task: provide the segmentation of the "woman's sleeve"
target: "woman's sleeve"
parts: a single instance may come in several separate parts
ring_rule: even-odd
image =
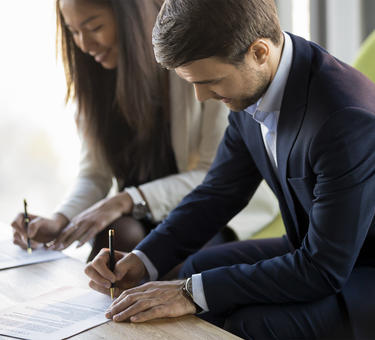
[[[202,182],[216,154],[216,151],[228,123],[227,117],[230,111],[218,101],[209,100],[201,104],[201,122],[200,126],[198,152],[194,154],[189,155],[190,162],[193,166],[186,169],[182,169],[180,173],[146,183],[139,187],[145,197],[151,212],[154,222],[162,221],[167,216],[169,212],[175,208],[182,199],[186,195]]]
[[[73,186],[61,205],[58,207],[56,212],[62,214],[70,220],[77,215],[107,195],[112,185],[112,177],[111,172],[105,164],[106,164],[84,138],[80,133],[81,143],[80,161],[79,168],[79,173]]]

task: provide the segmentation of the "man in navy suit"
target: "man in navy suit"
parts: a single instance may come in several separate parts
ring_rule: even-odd
[[[213,164],[203,183],[187,196],[177,208],[129,254],[118,253],[114,274],[107,268],[108,251],[104,249],[86,269],[92,288],[107,294],[111,282],[115,282],[118,297],[106,314],[116,321],[128,319],[135,323],[159,317],[176,316],[202,311],[202,317],[221,326],[242,337],[252,339],[278,339],[350,337],[365,339],[375,335],[375,112],[375,86],[361,74],[332,56],[316,44],[280,30],[273,0],[166,0],[153,30],[153,41],[156,58],[162,66],[175,70],[178,75],[194,85],[199,100],[215,99],[223,101],[231,109],[230,122]],[[275,239],[242,241],[200,250],[201,246],[247,204],[262,179],[266,180],[278,198],[287,236]],[[187,258],[181,272],[188,280],[154,281]],[[145,279],[150,281],[139,285]]]

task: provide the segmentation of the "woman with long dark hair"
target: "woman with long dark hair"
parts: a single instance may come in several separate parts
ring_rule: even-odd
[[[160,68],[155,61],[151,41],[151,31],[163,0],[56,0],[57,18],[57,45],[61,53],[67,82],[67,99],[76,101],[78,109],[76,119],[82,142],[82,155],[79,174],[74,188],[65,201],[50,218],[31,215],[28,235],[34,242],[51,243],[53,249],[64,249],[75,241],[81,245],[94,238],[91,258],[103,247],[107,246],[107,235],[104,230],[110,225],[116,227],[116,249],[129,251],[159,222],[176,206],[183,197],[202,181],[214,157],[216,149],[227,124],[227,109],[220,103],[212,101],[201,103],[196,101],[193,87],[177,77],[175,73]],[[25,232],[23,228],[23,218],[21,214],[13,221],[15,243],[25,248]],[[235,233],[226,226],[217,238],[219,242],[235,239]],[[115,178],[117,192],[108,196]]]

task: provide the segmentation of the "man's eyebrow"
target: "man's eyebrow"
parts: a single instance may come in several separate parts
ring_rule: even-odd
[[[93,16],[92,16],[86,19],[80,23],[80,27],[84,26],[85,25],[89,22],[101,16],[99,15],[95,15]]]
[[[193,81],[192,84],[205,84],[214,83],[219,81],[223,79],[225,77],[221,77],[221,78],[210,79],[198,81]]]

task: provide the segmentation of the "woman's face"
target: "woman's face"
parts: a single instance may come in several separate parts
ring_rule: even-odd
[[[118,53],[116,27],[114,15],[112,9],[106,6],[99,6],[90,2],[89,0],[59,0],[59,7],[64,18],[65,24],[72,34],[75,44],[85,53],[89,54],[106,69],[113,69],[117,67],[118,59]]]

